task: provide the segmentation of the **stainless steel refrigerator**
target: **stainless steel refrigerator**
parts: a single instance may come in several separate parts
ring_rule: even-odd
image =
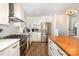
[[[48,36],[51,35],[51,23],[49,22],[42,22],[41,25],[41,42],[48,42]]]

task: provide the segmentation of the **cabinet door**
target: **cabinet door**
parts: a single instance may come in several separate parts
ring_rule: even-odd
[[[9,49],[8,48],[0,52],[0,56],[8,56],[9,55],[9,51],[8,53]]]
[[[58,50],[57,50],[59,54],[59,55],[64,56],[68,56],[63,50],[58,47]]]
[[[34,33],[31,33],[31,41],[37,41],[37,37],[36,33],[32,32]]]
[[[67,54],[59,47],[50,39],[48,39],[48,50],[49,56],[67,56]]]
[[[9,20],[9,16],[8,18],[9,14],[9,7],[8,3],[3,3],[1,4],[0,5],[0,24],[9,24],[8,22]]]
[[[31,33],[31,41],[41,42],[41,33],[39,32],[35,32]]]
[[[34,33],[31,33],[31,34],[30,38],[31,42],[35,40],[35,39],[34,35],[35,37]]]
[[[19,42],[18,42],[14,44],[9,48],[9,53],[10,51],[9,55],[12,56],[19,56],[20,54],[20,49]]]
[[[67,54],[58,46],[51,40],[50,41],[50,46],[56,50],[57,52],[58,53],[54,55],[56,56],[67,56]]]
[[[36,37],[37,41],[41,42],[41,32],[36,32]]]

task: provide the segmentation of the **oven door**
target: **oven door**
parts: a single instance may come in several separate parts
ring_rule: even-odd
[[[23,36],[20,40],[20,55],[23,56],[26,54],[27,46],[27,36]]]
[[[20,55],[22,56],[26,54],[27,46],[27,42],[23,43],[25,44],[20,45]]]

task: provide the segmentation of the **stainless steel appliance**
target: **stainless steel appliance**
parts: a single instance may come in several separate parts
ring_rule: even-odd
[[[27,36],[25,35],[21,35],[20,42],[20,55],[23,56],[26,54],[27,46]]]
[[[9,3],[9,22],[25,22],[20,19],[14,16],[14,3]]]
[[[48,42],[48,36],[51,35],[51,23],[49,22],[45,22],[41,23],[41,42]]]

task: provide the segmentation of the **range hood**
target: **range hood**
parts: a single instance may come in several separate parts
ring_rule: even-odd
[[[14,16],[14,3],[9,3],[9,22],[25,22],[20,19]]]
[[[22,20],[18,18],[13,16],[9,16],[9,22],[25,22],[23,21]]]

